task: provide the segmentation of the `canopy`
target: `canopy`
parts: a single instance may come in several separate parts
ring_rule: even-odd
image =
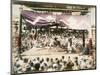
[[[64,13],[63,15],[63,13],[59,15],[57,14],[53,14],[52,12],[50,13],[46,12],[48,13],[36,12],[25,10],[24,9],[21,13],[21,14],[25,20],[27,25],[38,26],[49,26],[47,25],[51,26],[50,25],[52,26],[52,23],[57,22],[55,23],[59,23],[60,26],[64,26],[69,28],[72,29],[76,29],[85,30],[89,28],[90,25],[91,27],[90,22],[90,21],[88,17],[86,16],[80,16],[82,15],[77,16],[73,15],[75,16],[71,15],[67,15]]]

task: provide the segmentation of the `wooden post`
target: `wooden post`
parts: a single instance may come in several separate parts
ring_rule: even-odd
[[[22,15],[20,15],[20,21],[19,34],[19,48],[18,52],[20,55],[22,51],[21,50],[21,43],[22,45],[21,40],[22,28]]]
[[[82,31],[83,37],[83,47],[85,47],[85,30]]]

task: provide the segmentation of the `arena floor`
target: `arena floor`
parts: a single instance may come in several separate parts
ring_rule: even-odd
[[[58,48],[50,48],[52,49],[48,48],[33,48],[29,50],[24,52],[21,54],[23,57],[24,58],[30,58],[30,59],[38,57],[43,58],[47,58],[47,57],[55,59],[56,58],[62,58],[60,57],[65,56],[66,60],[67,59],[69,55],[73,60],[74,56],[75,58],[76,56],[81,58],[82,57],[87,57],[87,55],[82,55],[81,57],[81,55],[77,53],[78,54],[72,53],[71,54],[66,52],[64,49]]]

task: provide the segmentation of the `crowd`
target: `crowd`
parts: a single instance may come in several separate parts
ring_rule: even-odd
[[[13,66],[13,70],[14,74],[17,73],[24,73],[39,72],[43,72],[58,71],[62,71],[75,70],[79,70],[90,69],[94,69],[95,67],[95,58],[94,60],[93,56],[77,56],[73,57],[67,56],[62,56],[59,58],[52,58],[48,57],[50,58],[46,57],[48,58],[39,57],[27,58],[23,57],[25,58],[20,57],[20,58],[17,57]]]
[[[63,56],[59,58],[57,57],[53,58],[47,57],[46,58],[40,57],[36,57],[30,58],[20,57],[22,56],[18,57],[17,56],[13,59],[17,59],[14,62],[12,67],[14,75],[16,73],[23,73],[40,72],[45,72],[56,71],[60,71],[77,70],[90,69],[94,69],[96,64],[95,65],[95,60],[94,56],[88,54],[87,56],[81,55],[83,56],[77,56],[73,57],[69,56]],[[75,33],[74,34],[66,32],[60,33],[56,33],[58,34],[54,33],[42,32],[39,33],[34,30],[35,31],[31,30],[27,30],[24,32],[25,31],[21,31],[23,32],[21,37],[21,53],[27,50],[29,50],[34,47],[39,48],[49,48],[49,50],[52,48],[58,47],[63,49],[68,53],[76,53],[78,51],[85,53],[89,51],[93,47],[89,46],[92,45],[92,41],[90,40],[90,45],[88,45],[87,45],[89,40],[87,40],[85,41],[86,45],[84,48],[83,46],[83,42],[82,37],[78,37],[82,34],[77,33],[77,37]],[[19,39],[16,41],[18,42]],[[20,37],[16,37],[18,38]],[[17,30],[17,27],[16,28]]]
[[[42,33],[38,33],[38,35],[36,35],[34,31],[30,33],[29,32],[28,36],[23,38],[22,41],[22,49],[23,51],[28,50],[34,47],[41,48],[45,47],[46,48],[60,47],[61,48],[66,50],[66,52],[70,53],[75,52],[76,49],[82,49],[82,38],[78,38],[73,35],[70,35],[66,33],[66,36],[65,33],[59,34],[54,34]]]
[[[19,46],[21,44],[21,50],[18,51],[21,51],[17,53],[22,53],[27,50],[29,50],[34,47],[39,48],[45,48],[43,47],[47,48],[51,49],[49,48],[59,47],[63,49],[68,53],[72,53],[83,52],[85,53],[86,51],[86,54],[90,52],[88,52],[89,50],[89,49],[87,45],[88,44],[88,40],[85,41],[85,45],[83,49],[83,41],[82,37],[83,39],[81,32],[83,31],[78,31],[78,32],[74,30],[75,31],[69,30],[71,31],[60,29],[55,29],[57,28],[50,30],[52,31],[49,31],[46,29],[43,30],[47,30],[48,31],[46,31],[41,30],[43,29],[40,30],[38,30],[38,28],[36,33],[36,29],[32,28],[30,30],[26,30],[26,25],[24,26],[23,24],[21,38],[21,42],[20,44],[20,36],[18,36],[16,37],[16,41],[18,45],[16,46]],[[15,30],[18,31],[18,28],[15,24]],[[86,33],[85,36],[87,36]]]

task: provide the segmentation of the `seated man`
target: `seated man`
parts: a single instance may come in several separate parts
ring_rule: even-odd
[[[54,42],[53,43],[55,47],[59,46],[60,48],[60,41],[58,41],[58,38],[54,38]]]
[[[68,57],[67,65],[66,70],[73,70],[74,63],[72,61],[70,57]]]

